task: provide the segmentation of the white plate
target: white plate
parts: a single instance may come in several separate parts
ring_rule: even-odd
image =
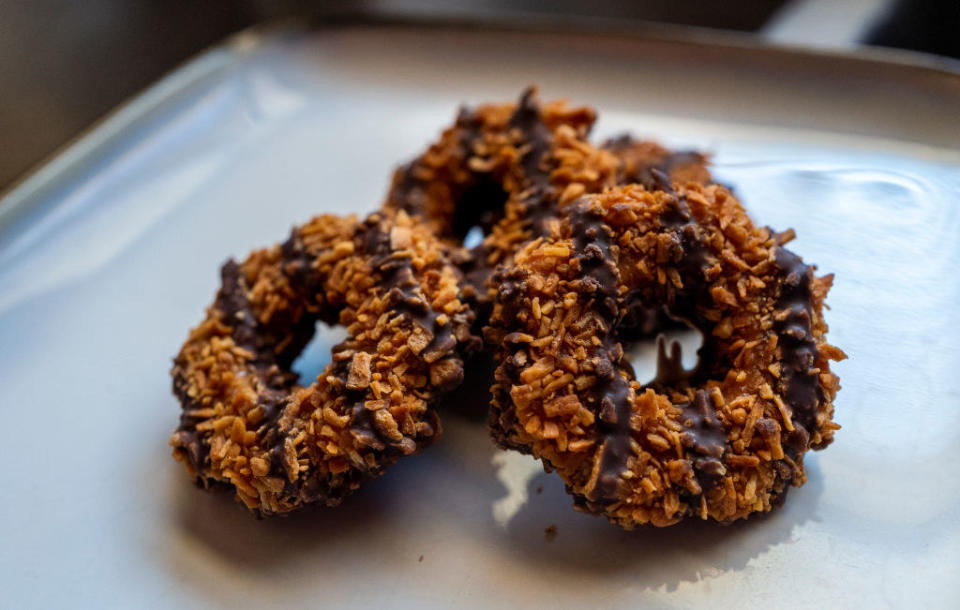
[[[623,37],[407,26],[350,26],[320,30],[246,34],[192,62],[128,105],[0,203],[0,407],[5,425],[0,450],[0,604],[4,607],[453,607],[960,607],[960,334],[957,330],[960,241],[960,78],[943,73],[865,60]],[[597,138],[625,129],[716,152],[716,176],[734,185],[758,223],[797,229],[796,251],[837,277],[827,317],[831,340],[851,356],[836,367],[843,386],[835,405],[841,429],[833,446],[808,458],[809,482],[771,515],[728,527],[699,523],[629,533],[574,511],[560,481],[526,457],[500,452],[490,443],[480,420],[449,410],[444,439],[422,455],[404,460],[337,509],[307,511],[288,518],[256,521],[229,497],[196,491],[165,445],[179,415],[167,375],[172,356],[215,293],[221,261],[284,238],[291,225],[322,211],[366,211],[380,204],[393,165],[419,152],[452,118],[458,103],[513,98],[529,82],[541,83],[544,97],[565,96],[600,108]],[[332,334],[327,332],[299,366],[316,372]]]

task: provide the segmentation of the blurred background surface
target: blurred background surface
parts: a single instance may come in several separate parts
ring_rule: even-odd
[[[518,0],[367,0],[323,3],[305,0],[83,0],[0,0],[0,193],[5,190],[58,149],[117,106],[184,61],[240,29],[276,18],[338,14],[381,15],[390,17],[523,20],[546,19],[567,22],[633,24],[649,29],[663,23],[669,34],[681,33],[676,26],[732,31],[774,43],[842,50],[867,45],[905,49],[960,59],[960,0],[595,0],[591,2]]]

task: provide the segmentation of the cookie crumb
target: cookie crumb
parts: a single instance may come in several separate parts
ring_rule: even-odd
[[[552,541],[557,535],[558,529],[555,524],[551,524],[551,525],[544,529],[545,538],[549,541]]]

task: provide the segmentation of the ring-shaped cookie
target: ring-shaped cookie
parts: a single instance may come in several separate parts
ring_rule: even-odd
[[[487,282],[497,265],[505,263],[525,241],[548,234],[551,226],[578,197],[631,181],[653,186],[653,170],[663,170],[675,180],[710,181],[706,156],[693,152],[674,153],[657,144],[624,136],[609,140],[602,148],[593,147],[586,138],[597,116],[591,107],[569,107],[561,100],[540,104],[535,87],[524,91],[518,103],[490,104],[462,110],[456,120],[424,154],[397,170],[384,206],[425,217],[440,236],[460,245],[470,229],[479,227],[485,238],[461,261],[480,319],[486,317],[495,290]],[[646,314],[651,331],[656,324],[656,311]]]
[[[687,516],[729,521],[771,509],[791,486],[804,483],[803,453],[829,445],[835,429],[832,400],[840,386],[828,363],[846,356],[826,341],[822,308],[833,276],[815,277],[813,268],[782,246],[792,235],[754,226],[732,194],[723,187],[692,184],[674,190],[661,174],[662,191],[649,191],[634,185],[583,198],[551,237],[533,241],[516,254],[512,264],[497,272],[498,295],[487,336],[500,349],[490,426],[499,445],[533,454],[561,475],[580,510],[603,515],[627,529],[645,523],[667,526]],[[684,320],[705,336],[695,371],[661,370],[653,382],[643,385],[634,379],[620,340],[633,300],[663,305],[671,316]]]
[[[462,382],[464,352],[477,347],[479,340],[469,333],[474,315],[461,299],[460,272],[450,261],[449,247],[438,240],[424,223],[402,214],[375,213],[362,222],[353,217],[321,216],[295,229],[286,244],[253,252],[243,263],[227,262],[222,269],[222,286],[204,321],[194,329],[173,363],[173,386],[183,408],[179,427],[170,440],[175,457],[183,461],[202,486],[229,485],[246,506],[262,515],[287,512],[308,503],[335,505],[364,481],[377,477],[392,463],[429,445],[441,430],[435,408],[438,396]],[[300,387],[290,365],[313,335],[317,319],[345,326],[349,337],[332,349],[332,361],[309,387]]]

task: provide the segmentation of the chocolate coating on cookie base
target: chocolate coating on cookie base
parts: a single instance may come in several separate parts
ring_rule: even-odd
[[[201,482],[232,486],[239,500],[261,515],[284,513],[310,503],[335,505],[365,481],[376,477],[397,460],[429,445],[441,430],[436,411],[437,398],[463,380],[463,355],[478,347],[479,340],[470,333],[474,315],[461,299],[460,273],[450,260],[450,248],[440,243],[426,226],[401,213],[372,215],[359,224],[355,219],[323,215],[296,229],[283,246],[257,251],[240,265],[230,263],[224,267],[224,285],[208,316],[191,334],[174,363],[174,388],[184,407],[181,425],[171,439],[175,454]],[[348,330],[348,340],[334,347],[331,362],[310,387],[297,386],[289,365],[312,334],[316,320],[339,320]]]
[[[778,315],[774,326],[778,335],[782,355],[781,384],[785,401],[792,410],[794,421],[810,431],[816,425],[817,404],[823,399],[817,374],[813,372],[818,353],[817,346],[811,328],[813,314],[811,306],[812,297],[813,270],[795,254],[779,246],[775,250],[775,261],[781,276],[781,292],[775,307],[786,315]]]
[[[730,521],[768,510],[782,499],[786,486],[803,484],[802,454],[808,447],[824,447],[833,436],[832,401],[839,386],[828,362],[845,357],[841,351],[825,343],[822,304],[831,279],[816,277],[796,259],[786,273],[780,238],[752,224],[732,194],[721,186],[671,185],[668,190],[650,191],[631,186],[584,198],[554,235],[526,245],[498,275],[502,285],[487,333],[491,343],[501,345],[490,428],[499,444],[533,454],[563,478],[580,509],[600,514],[627,528],[646,523],[666,526],[688,516]],[[662,304],[670,315],[687,321],[706,337],[695,371],[661,375],[648,385],[638,384],[622,361],[619,332],[632,300]],[[813,380],[816,400],[808,412],[792,406],[794,398],[808,396],[793,386]]]
[[[653,142],[620,137],[597,149],[586,140],[596,114],[590,107],[568,108],[561,102],[539,103],[535,88],[526,89],[516,104],[495,104],[461,110],[456,121],[426,153],[398,171],[384,206],[425,217],[443,237],[459,244],[472,227],[480,227],[486,239],[461,258],[460,264],[471,293],[467,295],[481,319],[487,319],[496,287],[489,283],[496,266],[508,261],[523,243],[546,234],[564,215],[569,205],[582,193],[595,193],[619,184],[652,179],[652,171],[659,167],[678,180],[710,180],[706,157],[695,153],[674,153]],[[634,303],[630,312],[634,334],[638,338],[677,325],[660,311]]]
[[[602,452],[592,501],[603,503],[614,503],[619,496],[618,489],[623,473],[627,470],[630,453],[630,426],[631,404],[629,397],[629,384],[620,371],[624,367],[622,347],[616,337],[615,329],[620,317],[617,289],[620,277],[612,251],[612,232],[601,216],[588,209],[577,208],[569,219],[571,231],[577,252],[583,253],[575,260],[581,268],[583,289],[592,292],[601,305],[597,309],[601,316],[596,336],[600,343],[594,367],[597,380],[590,399],[597,414],[596,438]]]

